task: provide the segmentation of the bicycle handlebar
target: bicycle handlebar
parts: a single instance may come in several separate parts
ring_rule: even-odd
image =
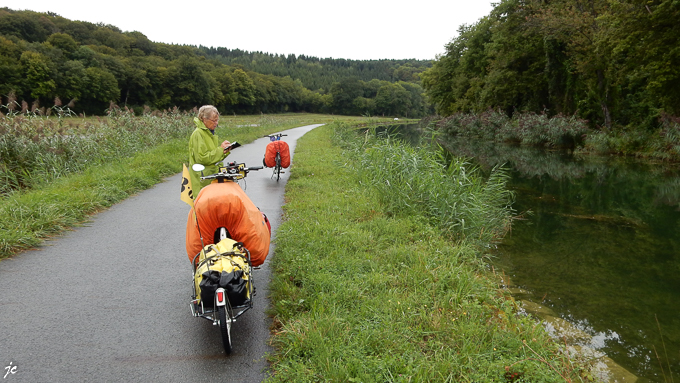
[[[287,136],[287,134],[277,133],[278,134],[273,134],[262,136],[264,137],[275,138],[279,138],[283,136]]]
[[[223,167],[220,167],[218,173],[206,176],[200,176],[201,180],[218,179],[226,179],[234,181],[239,180],[245,178],[250,171],[254,171],[259,170],[263,168],[263,166],[245,167],[244,163],[232,162]]]

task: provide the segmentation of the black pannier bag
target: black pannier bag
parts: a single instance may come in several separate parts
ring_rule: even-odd
[[[210,270],[202,274],[203,279],[200,283],[201,301],[208,305],[215,300],[215,293],[218,287],[224,288],[228,299],[232,307],[243,305],[247,299],[247,282],[243,278],[243,271],[236,268],[236,270],[229,272]]]

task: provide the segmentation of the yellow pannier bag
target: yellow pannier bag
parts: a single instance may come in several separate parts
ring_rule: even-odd
[[[251,269],[247,261],[245,252],[241,250],[236,241],[226,238],[217,243],[205,246],[198,256],[198,266],[194,275],[197,299],[210,307],[214,301],[214,295],[217,288],[221,287],[225,289],[227,296],[232,307],[243,305],[250,298],[251,286]]]

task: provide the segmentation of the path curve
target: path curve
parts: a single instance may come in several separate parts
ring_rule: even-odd
[[[188,308],[191,295],[192,271],[185,250],[185,226],[189,207],[179,199],[181,174],[177,175],[92,217],[89,223],[50,241],[38,249],[25,252],[0,262],[0,374],[5,382],[145,382],[158,381],[171,382],[208,381],[231,382],[258,382],[266,378],[268,364],[264,355],[272,350],[268,345],[270,320],[265,313],[268,303],[269,262],[275,254],[273,244],[264,266],[253,273],[257,290],[253,308],[238,318],[232,329],[234,352],[228,356],[224,354],[218,327],[203,319],[192,317]],[[270,219],[274,238],[281,219],[284,189],[289,173],[284,173],[278,182],[271,178],[271,168],[249,173],[245,192]],[[261,166],[268,138],[263,138],[234,150],[227,160],[243,162],[248,166]],[[293,156],[297,139],[321,123],[284,131]]]

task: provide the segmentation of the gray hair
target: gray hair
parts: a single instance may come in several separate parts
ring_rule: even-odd
[[[204,121],[205,119],[209,119],[214,116],[219,116],[219,112],[218,112],[217,108],[211,105],[205,105],[200,108],[198,112],[197,117],[199,120]]]

